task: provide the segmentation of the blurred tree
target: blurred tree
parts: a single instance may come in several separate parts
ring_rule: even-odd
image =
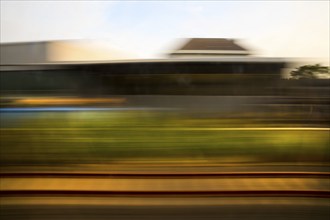
[[[292,78],[297,79],[316,79],[325,78],[329,79],[330,77],[329,67],[325,66],[321,66],[320,64],[315,64],[317,65],[307,65],[301,66],[292,71],[291,72],[290,74]]]

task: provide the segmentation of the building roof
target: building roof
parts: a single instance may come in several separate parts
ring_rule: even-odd
[[[182,50],[246,50],[246,49],[238,45],[233,39],[215,38],[191,38],[183,47],[179,49]]]
[[[234,39],[216,38],[192,38],[186,43],[181,47],[175,51],[170,54],[173,55],[248,55],[249,51],[245,48],[237,44],[237,43]]]
[[[202,58],[204,57],[176,58],[154,59],[141,59],[123,60],[101,61],[90,61],[68,62],[63,62],[29,63],[30,64],[19,63],[6,65],[4,64],[0,65],[0,71],[20,70],[49,69],[67,68],[68,67],[78,65],[95,65],[130,64],[141,64],[164,63],[225,63],[236,63],[269,64],[286,64],[291,61],[283,58],[267,57],[251,57],[247,56],[243,57],[235,56],[220,56],[222,57]]]

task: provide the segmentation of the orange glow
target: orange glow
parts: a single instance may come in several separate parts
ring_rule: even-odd
[[[101,103],[107,104],[111,103],[112,104],[121,104],[126,102],[126,98],[26,98],[24,99],[17,100],[16,99],[15,104],[34,105],[58,105],[71,104],[75,105],[86,104],[103,104]]]

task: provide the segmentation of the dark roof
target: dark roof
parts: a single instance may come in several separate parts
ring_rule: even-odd
[[[236,44],[236,43],[233,39],[215,38],[191,38],[185,45],[179,49],[177,50],[232,50],[247,51],[246,49]]]

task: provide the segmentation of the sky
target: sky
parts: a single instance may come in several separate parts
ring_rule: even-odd
[[[329,47],[330,6],[328,0],[320,1],[301,1],[297,0],[291,1],[271,1],[267,0],[261,1],[148,1],[81,1],[77,0],[73,1],[64,0],[60,1],[1,0],[1,33],[0,43],[53,40],[68,40],[87,39],[96,41],[105,46],[132,53],[141,58],[153,58],[159,56],[176,47],[182,43],[182,39],[194,37],[217,38],[240,38],[242,45],[250,49],[258,56],[287,57],[310,57],[329,61]]]

